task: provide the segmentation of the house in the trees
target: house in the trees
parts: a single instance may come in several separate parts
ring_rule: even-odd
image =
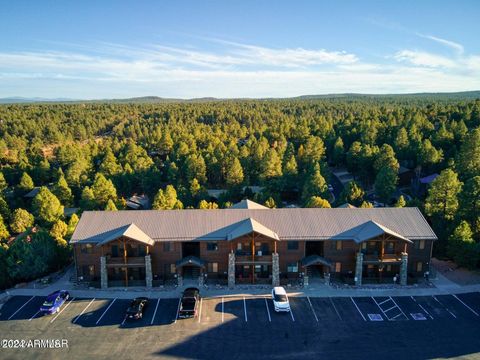
[[[98,281],[102,287],[115,286],[155,286],[166,281],[177,281],[181,284],[188,279],[202,283],[206,280],[226,283],[230,286],[240,283],[270,283],[274,285],[289,282],[304,275],[306,283],[314,277],[322,277],[326,274],[360,284],[371,281],[391,281],[398,273],[401,284],[407,284],[407,280],[422,276],[429,268],[433,243],[437,238],[418,208],[338,208],[334,209],[312,208],[292,208],[270,209],[250,201],[246,200],[228,209],[206,210],[194,209],[186,210],[92,211],[84,212],[72,237],[77,275],[80,281]]]

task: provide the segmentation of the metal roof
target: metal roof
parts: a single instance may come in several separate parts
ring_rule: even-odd
[[[226,239],[230,241],[245,235],[251,234],[253,232],[263,235],[267,237],[275,240],[279,240],[279,236],[275,232],[251,218],[249,218],[239,222],[237,226],[229,233],[227,234]]]
[[[231,209],[270,209],[267,207],[247,199],[243,200],[239,201],[241,202],[236,203],[229,208]]]
[[[133,223],[129,224],[113,230],[106,233],[97,234],[98,240],[97,246],[100,246],[117,239],[123,236],[149,245],[153,245],[154,241]]]
[[[241,222],[250,218],[278,235],[280,240],[326,240],[333,239],[367,222],[372,221],[407,239],[433,239],[437,238],[418,208],[310,208],[252,209],[233,209],[203,210],[199,209],[171,210],[106,211],[84,211],[70,242],[96,242],[103,241],[105,236],[133,223],[145,234],[150,238],[156,241],[177,241],[226,240],[228,234],[234,232]]]
[[[334,240],[354,240],[357,244],[371,239],[384,234],[387,234],[399,239],[407,242],[412,243],[412,241],[408,239],[396,232],[374,221],[370,220],[366,222],[347,231],[337,235],[332,238]]]

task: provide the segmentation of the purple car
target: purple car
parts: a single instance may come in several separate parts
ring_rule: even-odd
[[[40,311],[46,314],[52,314],[58,312],[63,304],[68,300],[69,296],[69,295],[68,291],[64,290],[59,290],[47,296],[43,304],[40,309]]]

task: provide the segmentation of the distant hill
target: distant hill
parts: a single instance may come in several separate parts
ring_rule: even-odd
[[[149,96],[120,99],[108,99],[86,100],[63,98],[36,98],[14,97],[0,98],[0,104],[38,103],[66,103],[70,102],[75,103],[91,102],[110,103],[161,103],[184,102],[200,102],[223,101],[248,100],[317,100],[325,99],[352,100],[413,100],[469,100],[480,99],[480,90],[474,91],[427,93],[393,94],[372,94],[350,93],[334,94],[312,95],[304,95],[295,97],[281,98],[218,98],[210,97],[186,99],[174,98],[166,98],[155,96]]]

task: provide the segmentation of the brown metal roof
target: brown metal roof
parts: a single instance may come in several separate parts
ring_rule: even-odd
[[[233,209],[204,210],[197,209],[177,210],[164,210],[112,211],[87,211],[83,213],[71,240],[72,243],[80,241],[89,242],[99,242],[104,240],[107,234],[116,231],[120,228],[133,223],[150,238],[156,241],[227,240],[227,234],[235,230],[241,221],[251,218],[277,234],[280,240],[316,240],[331,239],[369,221],[373,221],[410,240],[419,239],[437,239],[435,235],[418,208],[335,208],[331,209],[310,208],[252,209]]]

